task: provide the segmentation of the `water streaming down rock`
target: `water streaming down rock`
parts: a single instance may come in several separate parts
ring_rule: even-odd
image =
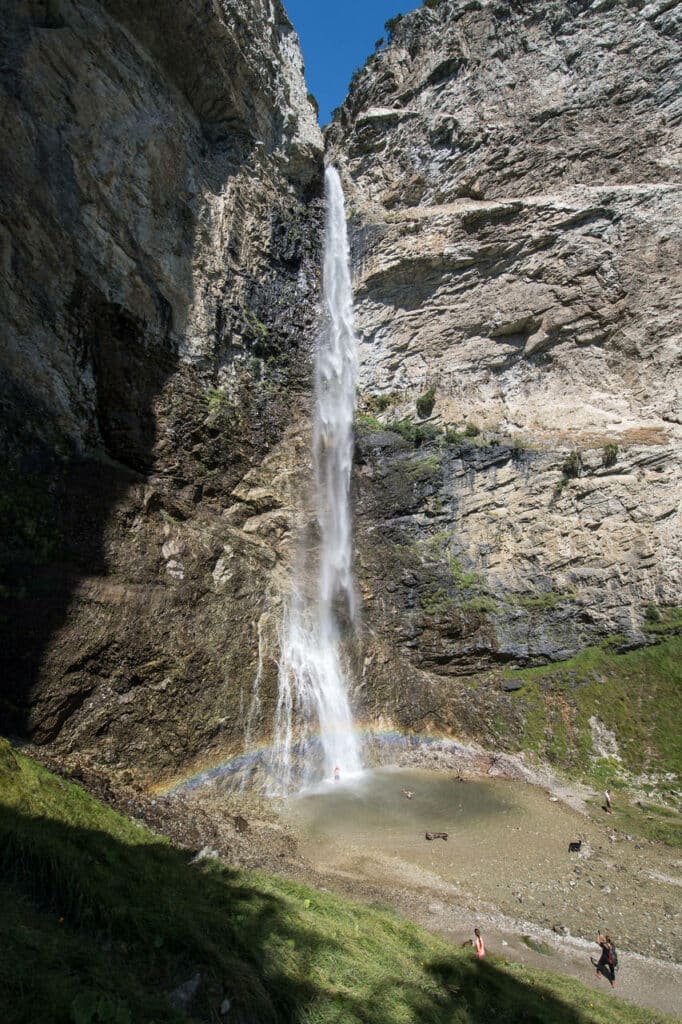
[[[353,307],[343,193],[337,171],[330,166],[325,172],[326,212],[323,287],[325,322],[318,343],[315,386],[316,391],[313,454],[320,546],[314,595],[306,592],[306,567],[310,554],[304,551],[292,584],[292,594],[282,636],[273,756],[273,787],[286,793],[299,778],[305,784],[321,777],[331,777],[337,764],[344,775],[360,770],[360,756],[352,719],[341,652],[340,617],[352,627],[356,618],[356,599],[352,568],[351,519],[349,496],[353,449],[353,423],[357,369],[357,343],[353,328]]]
[[[255,728],[260,718],[262,710],[261,687],[262,680],[265,648],[264,627],[267,617],[264,613],[259,619],[257,628],[258,638],[258,657],[256,674],[253,680],[244,734],[244,750],[248,751],[253,739]],[[251,780],[255,764],[250,762],[240,773],[239,786],[242,792],[247,788]],[[244,696],[242,692],[240,714],[244,715]]]

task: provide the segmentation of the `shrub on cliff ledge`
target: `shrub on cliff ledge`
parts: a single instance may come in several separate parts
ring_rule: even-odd
[[[561,477],[554,489],[554,497],[556,498],[560,496],[563,489],[571,479],[579,477],[582,470],[582,457],[578,451],[574,449],[565,459],[561,466]]]
[[[389,19],[385,22],[384,27],[389,42],[391,41],[394,31],[403,19],[403,14],[397,14],[397,15]]]
[[[465,438],[465,434],[454,427],[446,427],[444,438],[447,445],[461,445]]]
[[[420,418],[425,418],[429,416],[433,410],[435,403],[435,388],[431,387],[426,393],[417,398],[416,403],[417,412]]]
[[[431,423],[419,424],[409,419],[404,419],[389,424],[386,429],[393,431],[401,436],[406,440],[412,443],[417,447],[424,442],[434,441],[438,437],[440,432],[437,426]]]
[[[564,461],[561,467],[562,474],[567,480],[570,479],[577,478],[580,474],[582,467],[582,459],[580,453],[574,450],[567,457]]]

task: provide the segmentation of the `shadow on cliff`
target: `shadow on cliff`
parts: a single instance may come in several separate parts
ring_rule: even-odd
[[[73,1019],[74,1005],[99,1005],[102,1020],[149,1021],[216,1020],[228,999],[230,1021],[291,1024],[307,1021],[384,1024],[408,1019],[415,1024],[482,1024],[486,1022],[580,1024],[587,1019],[540,984],[519,981],[493,962],[479,964],[458,951],[450,958],[429,958],[430,951],[412,925],[369,908],[356,907],[280,879],[236,873],[212,858],[200,860],[158,841],[144,842],[145,832],[124,842],[105,831],[81,827],[0,807],[0,856],[4,913],[0,927],[4,948],[0,1005],[7,1023]]]
[[[151,325],[136,318],[128,309],[108,301],[90,281],[80,276],[70,298],[67,316],[77,341],[77,355],[83,375],[92,374],[92,435],[97,444],[89,456],[77,451],[67,438],[50,446],[40,439],[45,427],[54,431],[55,416],[37,391],[5,381],[1,403],[5,430],[4,443],[0,444],[3,484],[0,505],[4,531],[0,545],[0,673],[4,682],[0,699],[0,730],[22,735],[31,734],[30,703],[49,642],[63,624],[80,581],[86,577],[107,577],[112,563],[107,534],[120,506],[122,516],[133,514],[130,501],[124,511],[122,504],[138,486],[138,505],[142,504],[142,486],[153,466],[157,430],[155,404],[167,381],[178,370],[178,359],[170,339],[173,312],[159,290],[155,289],[158,323]],[[52,739],[64,721],[90,694],[74,677],[63,679],[58,697],[50,703],[50,718],[40,723],[38,739]],[[83,643],[82,662],[88,661],[88,643]],[[72,672],[79,668],[74,657]]]
[[[159,151],[164,109],[157,83],[141,98],[150,64],[115,22],[103,20],[102,11],[73,5],[33,4],[11,6],[1,14],[0,92],[5,108],[0,176],[3,182],[1,312],[8,343],[3,347],[0,402],[0,730],[44,740],[55,736],[64,720],[85,700],[93,687],[78,677],[78,664],[94,657],[92,639],[70,637],[71,651],[65,651],[66,676],[60,679],[36,734],[30,705],[52,640],[62,626],[83,577],[106,577],[112,570],[112,531],[126,529],[124,501],[153,469],[159,397],[179,366],[177,345],[193,296],[191,254],[196,223],[179,187],[190,174],[192,134],[170,170],[153,156]],[[107,92],[107,108],[99,111],[106,139],[118,142],[110,151],[94,142],[89,102]],[[165,239],[167,249],[188,256],[176,262],[176,276],[164,275],[151,254]],[[126,196],[140,190],[147,172],[149,193],[164,196],[157,206],[125,208]],[[147,162],[130,160],[138,138]],[[117,60],[126,63],[126,75],[109,77]],[[138,89],[125,91],[139,69]],[[135,105],[148,105],[143,119]]]
[[[163,4],[148,10],[124,0],[107,0],[108,19],[98,5],[24,4],[0,11],[0,98],[7,108],[0,131],[0,175],[3,185],[0,238],[0,323],[8,338],[0,353],[0,731],[48,743],[99,689],[116,711],[118,694],[138,684],[137,668],[160,661],[175,633],[179,601],[161,557],[165,521],[189,519],[205,496],[218,509],[254,456],[266,450],[290,409],[273,410],[254,372],[240,389],[233,417],[209,424],[207,397],[221,367],[233,359],[232,336],[238,335],[243,367],[258,359],[286,378],[287,342],[303,334],[291,293],[303,258],[284,213],[265,203],[274,235],[270,283],[249,279],[243,266],[251,239],[252,213],[244,196],[237,196],[222,259],[225,272],[206,307],[206,350],[192,365],[178,357],[197,297],[206,298],[193,274],[196,252],[211,243],[206,197],[227,194],[226,183],[251,160],[265,121],[275,135],[281,128],[279,111],[269,111],[254,75],[219,6]],[[206,651],[194,644],[201,667],[184,668],[184,650],[178,656],[178,688],[205,668]],[[287,306],[287,331],[266,330],[264,307],[281,319]],[[155,590],[165,614],[155,616],[147,598]],[[156,515],[155,536],[144,538],[146,515]],[[303,210],[310,197],[302,177],[297,201]],[[185,609],[197,604],[188,584],[183,597]],[[144,746],[164,742],[161,725]],[[220,477],[209,496],[206,473]],[[188,44],[204,69],[187,60]],[[80,617],[72,613],[77,600],[87,609]],[[240,267],[239,288],[234,288],[233,267]],[[101,136],[93,132],[93,122],[101,118]],[[310,183],[311,195],[320,192],[317,178]],[[153,475],[155,494],[146,488]]]

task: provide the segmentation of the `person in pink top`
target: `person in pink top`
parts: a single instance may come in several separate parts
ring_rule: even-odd
[[[475,927],[474,931],[475,937],[475,947],[476,955],[479,959],[483,959],[486,954],[485,945],[479,929]]]

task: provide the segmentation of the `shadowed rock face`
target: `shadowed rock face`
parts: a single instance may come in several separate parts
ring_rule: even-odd
[[[0,12],[1,307],[2,498],[1,726],[65,750],[93,751],[110,766],[135,763],[141,771],[168,772],[207,747],[225,745],[241,733],[240,692],[255,670],[260,601],[277,558],[264,542],[231,541],[233,529],[222,513],[233,503],[232,488],[281,441],[293,409],[308,407],[309,347],[317,311],[322,156],[321,139],[305,87],[297,38],[278,0],[229,3],[54,0],[44,3],[21,0]],[[287,520],[271,526],[282,535]]]
[[[680,300],[682,296],[681,67],[679,5],[667,4],[443,2],[400,19],[387,46],[368,59],[326,135],[329,152],[342,171],[352,221],[352,247],[366,419],[358,439],[358,570],[365,601],[368,649],[362,694],[373,715],[386,710],[411,728],[457,723],[476,729],[488,698],[453,686],[451,680],[503,664],[559,660],[612,633],[639,643],[646,604],[677,605],[680,597]],[[406,417],[419,421],[415,400],[434,388],[427,424],[439,437],[391,432],[390,425]]]

